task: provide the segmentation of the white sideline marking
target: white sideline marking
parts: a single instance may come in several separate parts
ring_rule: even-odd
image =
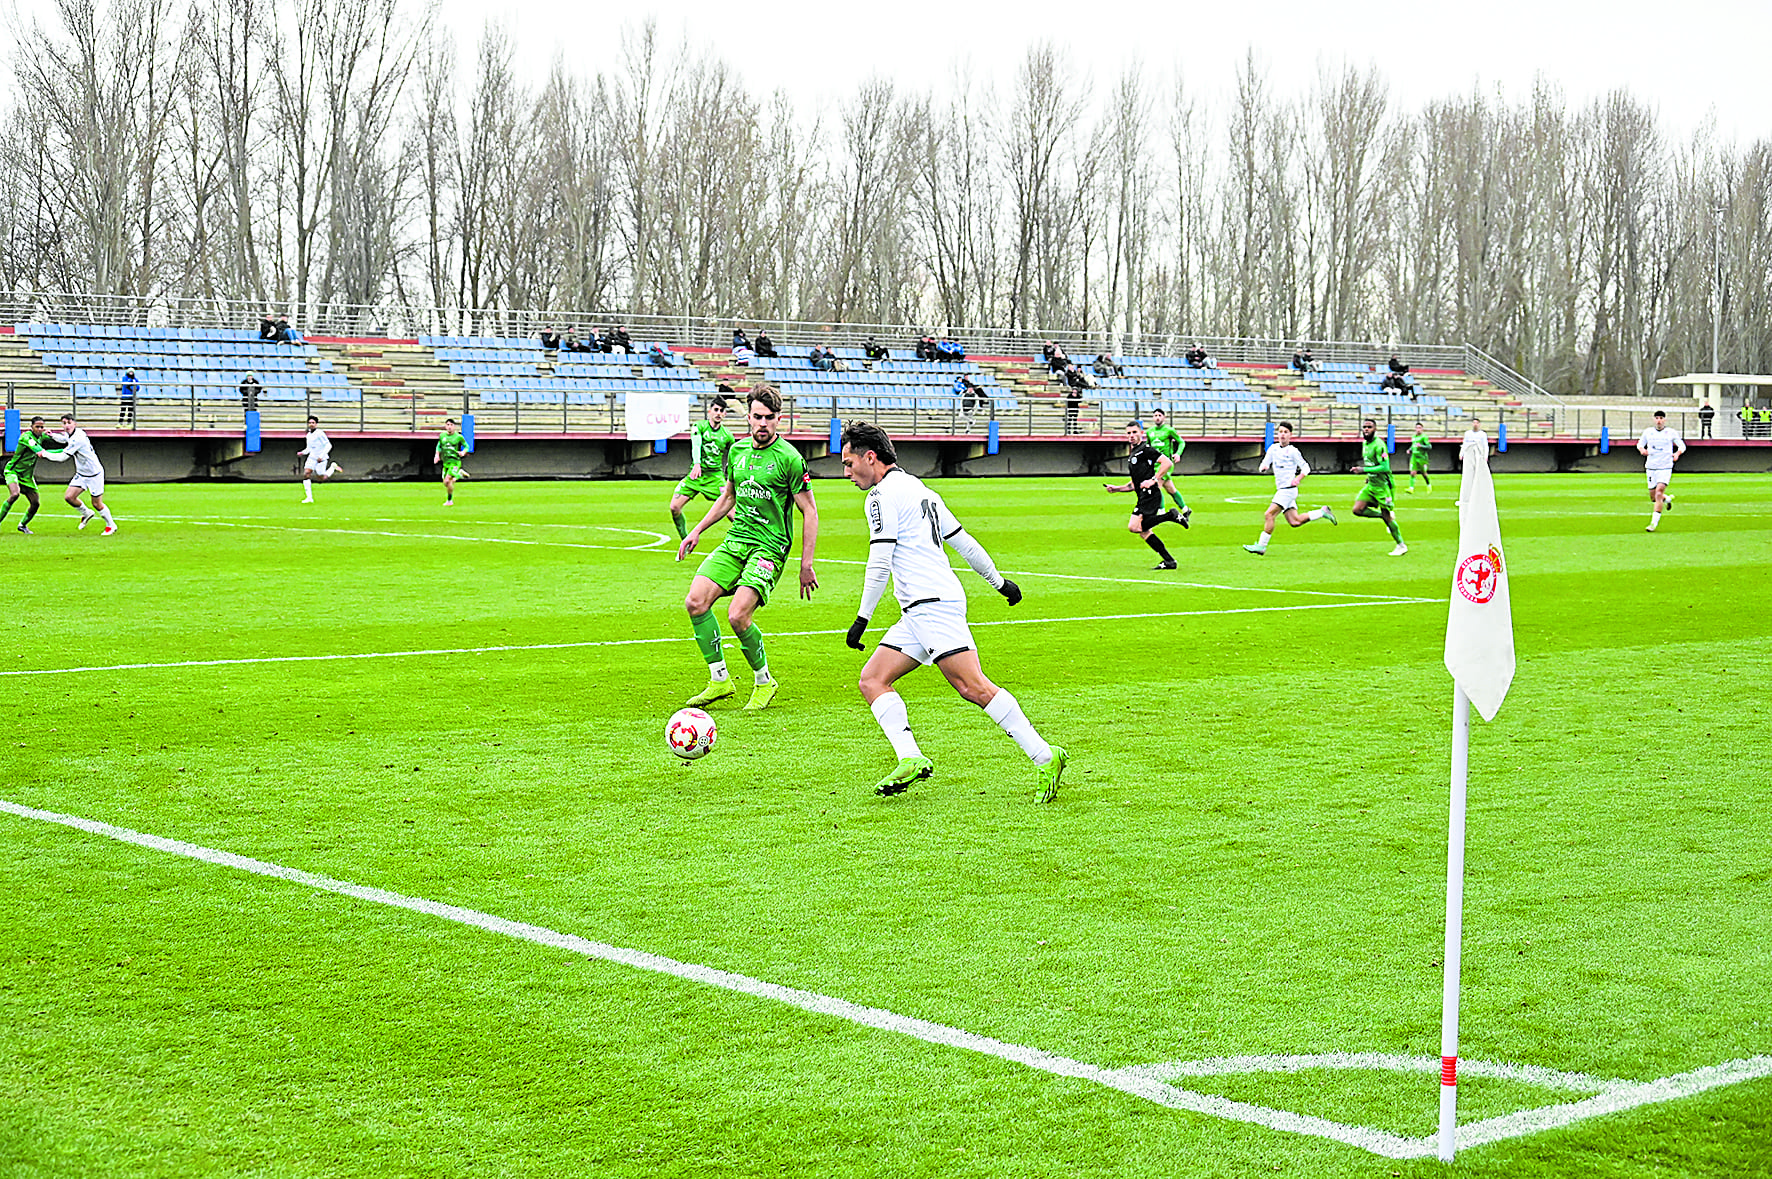
[[[579,542],[391,531],[385,530],[277,525],[232,520],[224,521],[186,517],[136,516],[137,520],[177,523],[200,527],[241,528],[306,533],[361,536],[421,540],[441,540],[498,544],[624,551],[663,551],[658,547],[669,538],[647,530],[585,526],[605,531],[633,533],[654,538],[645,544],[621,546]]]
[[[80,666],[43,669],[0,670],[0,677],[25,677],[98,672],[418,657],[647,645],[690,642],[687,634],[668,637],[530,644],[515,644],[394,651],[251,657]],[[1417,604],[1439,604],[1437,599],[1380,599],[1376,600],[1208,610],[1146,612],[1050,618],[1019,618],[969,622],[972,627],[1013,626],[1262,613]],[[844,635],[844,630],[831,629],[768,633],[768,639]],[[883,633],[889,626],[869,627],[872,632]]]
[[[1254,1055],[1167,1062],[1128,1069],[1163,1080],[1183,1076],[1204,1077],[1256,1072],[1294,1072],[1308,1070],[1367,1070],[1440,1074],[1442,1063],[1439,1057],[1376,1053],[1332,1053],[1324,1054]],[[1459,1077],[1476,1076],[1515,1081],[1580,1093],[1598,1093],[1627,1083],[1537,1066],[1459,1059]]]
[[[1026,570],[1002,569],[999,573],[1011,577],[1029,577],[1120,584],[1140,584],[1249,593],[1287,594],[1358,599],[1369,601],[1387,601],[1417,603],[1446,601],[1441,599],[1332,591],[1322,591],[1289,587],[1260,587],[1224,585],[1176,580],[1065,574]],[[866,566],[866,560],[819,558],[818,564],[840,564]],[[957,574],[969,572],[969,566],[949,566]]]
[[[543,946],[787,1004],[814,1013],[940,1045],[968,1050],[1062,1077],[1085,1080],[1168,1107],[1337,1141],[1392,1159],[1426,1157],[1437,1150],[1437,1135],[1412,1139],[1373,1128],[1349,1125],[1178,1088],[1149,1075],[1156,1069],[1184,1070],[1190,1062],[1113,1070],[929,1021],[634,949],[619,947],[470,909],[344,881],[97,821],[0,801],[0,812],[60,825],[134,845],[442,919]],[[1772,1075],[1772,1056],[1754,1056],[1643,1083],[1615,1082],[1599,1095],[1579,1102],[1530,1110],[1458,1127],[1458,1147],[1467,1148],[1566,1126],[1582,1120]],[[1192,1065],[1215,1065],[1222,1071],[1273,1071],[1228,1066],[1288,1058],[1232,1057]],[[1413,1070],[1416,1059],[1369,1054],[1344,1059],[1374,1061],[1401,1059]],[[1318,1062],[1343,1057],[1292,1058]],[[1580,1077],[1542,1069],[1552,1077]],[[1469,1072],[1474,1062],[1460,1061]]]

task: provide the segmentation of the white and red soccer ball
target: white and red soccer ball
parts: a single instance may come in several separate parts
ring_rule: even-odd
[[[670,751],[678,757],[687,761],[697,759],[708,753],[714,746],[717,734],[715,720],[706,712],[697,708],[682,708],[672,715],[665,728],[665,737]]]

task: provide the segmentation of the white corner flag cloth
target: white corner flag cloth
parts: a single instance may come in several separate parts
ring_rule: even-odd
[[[1465,435],[1462,446],[1463,473],[1461,482],[1458,557],[1454,574],[1444,654],[1446,668],[1486,722],[1494,718],[1510,686],[1516,667],[1507,564],[1503,554],[1492,476],[1488,466],[1488,438],[1475,429]]]

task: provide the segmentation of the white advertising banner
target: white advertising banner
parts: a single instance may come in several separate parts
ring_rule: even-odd
[[[667,393],[629,393],[626,399],[626,437],[631,440],[660,440],[684,433],[690,429],[690,395]]]

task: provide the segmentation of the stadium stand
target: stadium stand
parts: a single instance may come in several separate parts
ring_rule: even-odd
[[[255,374],[262,386],[261,398],[266,401],[356,401],[360,395],[311,344],[284,344],[263,341],[250,329],[138,328],[49,323],[16,324],[15,331],[71,391],[75,405],[84,400],[116,400],[125,373],[133,368],[141,385],[141,402],[239,401],[238,385],[249,371]]]

